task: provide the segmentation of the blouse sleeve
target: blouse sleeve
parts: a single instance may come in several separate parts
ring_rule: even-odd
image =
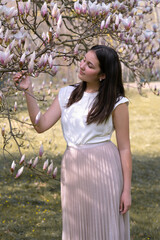
[[[64,108],[65,92],[65,88],[61,88],[58,94],[58,98],[61,110]]]
[[[62,111],[63,111],[67,104],[71,93],[73,91],[73,87],[69,86],[61,88],[58,94],[58,98],[61,110]]]
[[[117,102],[115,105],[113,110],[119,105],[125,103],[128,105],[129,104],[129,100],[125,97],[123,97],[118,101]]]

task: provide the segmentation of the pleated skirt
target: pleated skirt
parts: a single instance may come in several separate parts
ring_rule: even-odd
[[[129,212],[123,215],[119,213],[120,199],[123,187],[123,179],[122,168],[119,153],[117,147],[112,142],[108,141],[108,142],[97,144],[86,145],[78,147],[67,147],[62,160],[61,177],[61,192],[62,214],[62,223],[63,227],[62,234],[62,240],[130,240]]]

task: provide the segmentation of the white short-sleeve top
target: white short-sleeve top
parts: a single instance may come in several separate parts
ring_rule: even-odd
[[[73,104],[69,107],[67,108],[66,106],[68,102],[69,98],[71,94],[74,89],[74,86],[66,86],[68,87],[61,88],[58,96],[59,102],[61,109],[61,122],[63,134],[68,146],[72,146],[99,143],[107,141],[111,139],[111,136],[114,130],[114,128],[112,120],[112,113],[110,116],[107,121],[101,124],[92,123],[88,125],[86,124],[86,120],[88,113],[97,94],[97,92],[93,93],[84,92],[83,97],[77,102]],[[121,97],[119,101],[115,104],[114,109],[120,104],[125,103],[129,104],[128,103],[128,99],[124,97]]]

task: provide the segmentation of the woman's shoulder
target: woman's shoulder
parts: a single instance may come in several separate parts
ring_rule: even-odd
[[[128,98],[121,96],[120,95],[117,99],[117,100],[114,106],[114,110],[118,105],[125,103],[126,103],[128,106],[129,102]]]
[[[76,84],[74,85],[70,85],[63,87],[59,90],[59,94],[66,94],[64,95],[69,94],[76,88],[74,87],[78,86]]]
[[[63,87],[59,90],[58,98],[61,108],[63,109],[66,105],[73,90],[75,89],[76,85],[71,85]]]

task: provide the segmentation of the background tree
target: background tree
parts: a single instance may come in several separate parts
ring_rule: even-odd
[[[114,48],[118,53],[123,66],[131,71],[135,80],[139,82],[139,89],[148,75],[149,80],[153,78],[159,79],[159,69],[156,68],[156,61],[160,56],[160,50],[159,27],[154,21],[154,13],[158,11],[160,0],[154,0],[142,1],[138,0],[92,1],[83,0],[79,1],[62,0],[54,1],[49,0],[45,1],[30,0],[26,1],[16,0],[9,1],[1,0],[0,7],[0,84],[1,88],[0,95],[0,118],[4,118],[8,119],[9,131],[5,132],[5,126],[2,127],[2,134],[4,141],[3,152],[8,152],[7,146],[12,137],[16,143],[21,156],[22,154],[21,150],[24,145],[24,131],[12,126],[14,121],[29,125],[24,120],[20,121],[16,116],[17,112],[17,102],[15,98],[17,95],[17,90],[13,84],[12,79],[13,74],[19,71],[23,71],[23,74],[30,74],[34,79],[38,77],[40,73],[50,74],[53,78],[60,68],[74,64],[78,65],[84,54],[92,45],[98,43],[108,45]],[[44,101],[45,99],[44,88],[50,95],[50,87],[44,82],[41,87],[42,93],[38,99]],[[155,94],[160,94],[155,89]],[[19,110],[22,107],[18,106]]]

